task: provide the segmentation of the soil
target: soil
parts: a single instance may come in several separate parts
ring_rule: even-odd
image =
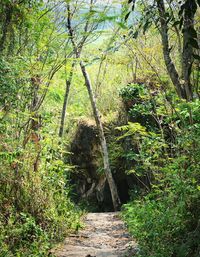
[[[123,222],[120,218],[119,213],[115,212],[109,212],[107,213],[91,213],[87,214],[84,220],[85,225],[84,229],[83,229],[76,234],[69,235],[65,240],[64,243],[54,250],[55,257],[131,257],[136,255],[137,249],[137,244],[129,234]]]

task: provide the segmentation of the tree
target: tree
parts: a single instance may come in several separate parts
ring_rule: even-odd
[[[72,62],[74,63],[72,63],[68,78],[65,80],[66,86],[64,98],[62,111],[60,125],[59,133],[59,137],[62,137],[63,136],[64,128],[65,119],[66,115],[66,111],[68,100],[70,89],[72,81],[74,71],[75,61]]]
[[[148,2],[144,4],[142,0],[142,4],[144,5],[144,10],[142,14],[142,21],[144,25],[144,31],[153,23],[155,24],[160,33],[162,41],[163,49],[163,54],[167,70],[173,84],[179,97],[185,99],[189,101],[193,99],[193,92],[194,90],[191,83],[191,72],[194,59],[194,50],[199,48],[197,39],[197,35],[196,31],[194,27],[194,21],[197,7],[200,3],[193,0],[186,0],[183,2],[170,1],[170,2],[162,0],[156,0],[154,5]],[[177,31],[177,25],[179,25],[179,29],[182,34],[183,48],[180,57],[182,65],[180,74],[175,64],[175,61],[171,54],[171,49],[169,37],[170,37],[170,26],[175,26]],[[179,19],[175,21],[175,16],[173,12],[176,12],[176,9],[173,10],[172,3],[178,8]],[[137,1],[129,1],[132,5],[134,11],[135,3]],[[179,47],[181,42],[179,37]],[[127,14],[127,19],[130,13]]]
[[[76,33],[75,35],[75,31],[72,27],[72,19],[73,15],[69,2],[67,5],[67,27],[69,35],[73,48],[75,54],[80,66],[83,76],[85,80],[85,84],[87,88],[92,108],[97,127],[98,129],[101,146],[103,155],[104,169],[105,173],[110,189],[113,205],[115,210],[119,210],[120,205],[121,205],[116,185],[114,181],[110,167],[109,160],[108,150],[105,136],[102,123],[101,120],[94,95],[91,82],[87,71],[83,61],[81,59],[81,53],[84,45],[89,36],[94,30],[96,28],[95,23],[92,22],[91,17],[92,17],[94,1],[92,0],[90,2],[90,6],[88,15],[85,23],[83,35],[78,44],[76,41],[77,35]]]

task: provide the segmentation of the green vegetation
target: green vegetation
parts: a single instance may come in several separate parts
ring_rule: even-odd
[[[80,217],[85,209],[97,211],[117,210],[122,206],[122,213],[130,231],[138,243],[138,257],[198,257],[200,253],[200,99],[199,43],[200,5],[199,0],[111,1],[69,1],[2,0],[0,4],[0,181],[0,257],[51,256],[50,250],[70,232],[81,228]]]
[[[178,103],[173,116],[169,114],[163,113],[163,124],[165,124],[164,131],[159,131],[158,127],[153,131],[147,130],[135,123],[131,123],[127,126],[122,127],[121,129],[127,131],[121,138],[129,136],[137,145],[138,150],[137,153],[130,151],[127,158],[134,159],[136,163],[132,169],[127,171],[129,174],[134,173],[140,178],[146,173],[150,180],[149,186],[143,196],[133,193],[132,199],[130,203],[124,205],[124,216],[129,226],[131,233],[139,240],[140,248],[139,256],[163,256],[199,256],[199,250],[199,167],[199,154],[200,150],[199,139],[199,99],[191,103]],[[191,116],[187,115],[189,110]]]

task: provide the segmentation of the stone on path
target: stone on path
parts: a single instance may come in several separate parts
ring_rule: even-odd
[[[119,213],[114,213],[110,212],[108,213],[91,213],[87,214],[84,220],[85,224],[85,228],[76,234],[71,235],[65,239],[64,243],[52,252],[57,257],[131,257],[135,255],[137,247],[137,245],[128,233],[126,228],[123,222],[119,217]]]

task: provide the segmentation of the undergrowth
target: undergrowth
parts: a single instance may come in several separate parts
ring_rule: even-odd
[[[61,153],[61,149],[55,141],[51,139],[53,143],[47,142],[51,138],[49,137],[40,142],[41,147],[40,158],[37,170],[32,170],[38,153],[33,143],[29,143],[25,149],[18,149],[7,144],[6,139],[2,147],[1,156],[0,181],[1,185],[0,190],[0,257],[6,257],[47,256],[54,244],[64,238],[70,230],[77,230],[80,226],[80,212],[71,201],[69,196],[70,192],[70,188],[68,180],[71,167],[64,163]]]
[[[134,166],[126,172],[130,174],[134,173],[140,180],[144,174],[149,174],[150,182],[147,188],[143,188],[143,193],[133,194],[131,201],[123,206],[123,216],[131,233],[137,241],[139,249],[136,256],[143,257],[198,257],[200,254],[200,221],[199,217],[200,209],[200,146],[199,142],[200,136],[200,104],[198,99],[190,103],[187,103],[183,101],[176,104],[176,109],[168,113],[160,110],[164,110],[162,102],[156,102],[158,115],[152,109],[146,110],[153,116],[157,117],[158,127],[151,127],[139,126],[138,123],[131,122],[127,125],[119,128],[122,132],[120,139],[127,137],[131,138],[134,143],[137,147],[137,151],[130,150],[127,154],[129,159],[136,161]],[[132,105],[132,113],[138,108],[140,104]],[[170,110],[171,106],[164,106]]]

